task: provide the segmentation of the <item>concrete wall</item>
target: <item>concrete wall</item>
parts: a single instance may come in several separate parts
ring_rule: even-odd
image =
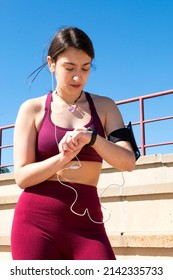
[[[115,253],[118,259],[173,259],[173,153],[166,155],[160,155],[144,156],[139,159],[133,172],[119,172],[112,168],[106,163],[103,164],[102,173],[98,185],[98,192],[102,202],[106,229]],[[10,234],[14,208],[21,192],[19,187],[15,183],[13,174],[0,174],[0,259],[11,259],[10,248]]]

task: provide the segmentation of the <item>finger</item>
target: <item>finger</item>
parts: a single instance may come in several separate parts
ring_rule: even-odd
[[[75,129],[72,131],[68,131],[66,134],[66,139],[65,143],[66,141],[72,150],[73,149],[77,148],[79,143],[78,142],[78,136],[77,136],[79,132],[78,133]]]
[[[76,140],[75,141],[75,137],[74,139],[72,135],[69,135],[67,138],[66,143],[69,147],[70,149],[75,150],[77,148],[77,144],[78,144]]]

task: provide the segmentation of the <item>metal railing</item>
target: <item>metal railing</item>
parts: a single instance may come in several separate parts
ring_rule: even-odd
[[[2,145],[3,141],[3,131],[8,130],[14,128],[14,124],[10,125],[0,127],[0,168],[9,167],[13,166],[13,163],[5,164],[2,163],[2,150],[5,149],[11,148],[13,147],[13,143],[6,145]]]
[[[169,116],[151,119],[145,120],[145,106],[144,102],[146,99],[150,99],[155,98],[162,96],[173,94],[173,90],[169,90],[167,91],[159,92],[152,94],[142,96],[125,100],[117,102],[115,103],[118,105],[129,104],[127,103],[138,102],[139,104],[140,119],[138,122],[134,122],[131,124],[136,125],[140,125],[140,133],[141,145],[137,146],[141,149],[141,154],[144,155],[146,155],[146,148],[160,146],[169,145],[173,144],[173,141],[161,142],[160,143],[148,144],[146,143],[145,130],[145,124],[153,122],[162,121],[173,119],[173,115]]]
[[[140,145],[138,145],[139,149],[141,149],[141,153],[142,155],[146,155],[146,148],[160,146],[168,145],[172,145],[173,141],[162,142],[158,143],[151,144],[147,143],[145,135],[145,124],[155,122],[168,120],[173,119],[173,115],[151,119],[146,120],[144,116],[145,116],[145,102],[143,102],[147,99],[158,98],[156,97],[163,96],[173,94],[173,90],[167,90],[169,91],[165,91],[156,93],[128,99],[116,102],[118,106],[125,104],[137,102],[139,103],[139,121],[135,122],[131,122],[133,126],[138,125],[140,126]],[[14,128],[14,124],[6,126],[4,126],[0,127],[0,168],[9,167],[13,166],[13,163],[7,164],[3,164],[2,161],[2,150],[14,147],[12,143],[7,145],[2,145],[3,135],[3,131],[5,130]]]

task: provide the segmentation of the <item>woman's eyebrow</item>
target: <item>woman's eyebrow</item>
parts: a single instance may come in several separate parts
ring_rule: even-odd
[[[73,66],[77,65],[76,64],[72,62],[64,62],[64,64],[69,64]],[[91,62],[87,62],[83,64],[83,66],[90,65],[91,65]]]

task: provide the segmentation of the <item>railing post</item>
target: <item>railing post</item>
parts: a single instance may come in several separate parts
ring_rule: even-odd
[[[139,100],[140,104],[140,127],[141,143],[141,149],[142,155],[145,155],[146,154],[145,141],[145,134],[144,119],[144,100],[141,96]]]
[[[2,148],[1,150],[2,142],[2,129],[0,127],[0,167],[1,165],[1,156],[2,154],[1,152]]]

